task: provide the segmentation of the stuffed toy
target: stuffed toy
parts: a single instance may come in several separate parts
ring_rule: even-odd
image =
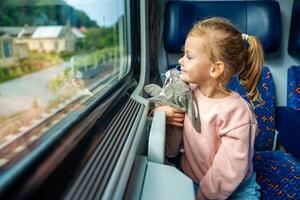
[[[192,91],[187,83],[180,79],[180,71],[176,69],[172,69],[167,71],[165,75],[166,77],[163,88],[155,84],[150,84],[144,87],[145,92],[152,96],[148,99],[150,103],[150,110],[163,105],[168,105],[180,110],[186,111],[191,122],[196,131],[200,133],[200,119],[198,107],[196,99],[193,95]],[[166,134],[166,148],[165,150],[167,158],[173,158],[177,156],[180,149],[182,145],[182,138],[183,128],[167,125]]]

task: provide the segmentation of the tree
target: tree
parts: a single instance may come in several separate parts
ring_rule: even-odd
[[[85,44],[87,49],[101,49],[105,47],[111,47],[116,45],[118,41],[117,40],[118,36],[116,32],[116,29],[112,27],[107,28],[106,27],[102,27],[98,28],[89,28],[85,34],[86,36],[85,40],[86,44]]]

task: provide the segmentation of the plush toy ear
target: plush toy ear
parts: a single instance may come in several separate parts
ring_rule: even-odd
[[[145,92],[151,96],[153,97],[154,96],[159,96],[160,92],[161,94],[162,89],[161,87],[155,84],[148,84],[150,85],[146,85],[144,88]]]

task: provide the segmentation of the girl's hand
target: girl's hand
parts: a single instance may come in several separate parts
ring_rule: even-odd
[[[154,111],[158,111],[161,110],[165,111],[166,117],[166,123],[173,126],[178,127],[183,127],[183,123],[185,114],[185,111],[179,110],[176,109],[170,106],[166,105],[162,106],[160,106],[154,109]]]

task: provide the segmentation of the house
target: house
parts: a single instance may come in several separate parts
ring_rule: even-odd
[[[81,32],[74,28],[69,27],[71,26],[65,25],[67,26],[43,26],[37,27],[37,28],[30,38],[22,39],[22,41],[27,43],[30,51],[47,52],[57,52],[55,53],[64,52],[71,52],[75,50],[77,40],[79,39],[83,39],[85,36]]]
[[[18,59],[23,59],[28,57],[28,47],[26,43],[24,43],[20,40],[17,38],[26,37],[31,37],[35,29],[35,27],[28,27],[24,26],[26,27],[0,27],[0,66],[5,66],[14,64],[20,60]]]
[[[85,35],[77,29],[70,26],[70,23],[65,26],[47,26],[31,27],[26,25],[23,27],[0,27],[0,66],[6,66],[11,65],[17,63],[21,59],[28,58],[28,52],[31,51],[43,52],[48,53],[53,52],[57,53],[64,52],[71,52],[75,50],[77,41],[84,39]]]

